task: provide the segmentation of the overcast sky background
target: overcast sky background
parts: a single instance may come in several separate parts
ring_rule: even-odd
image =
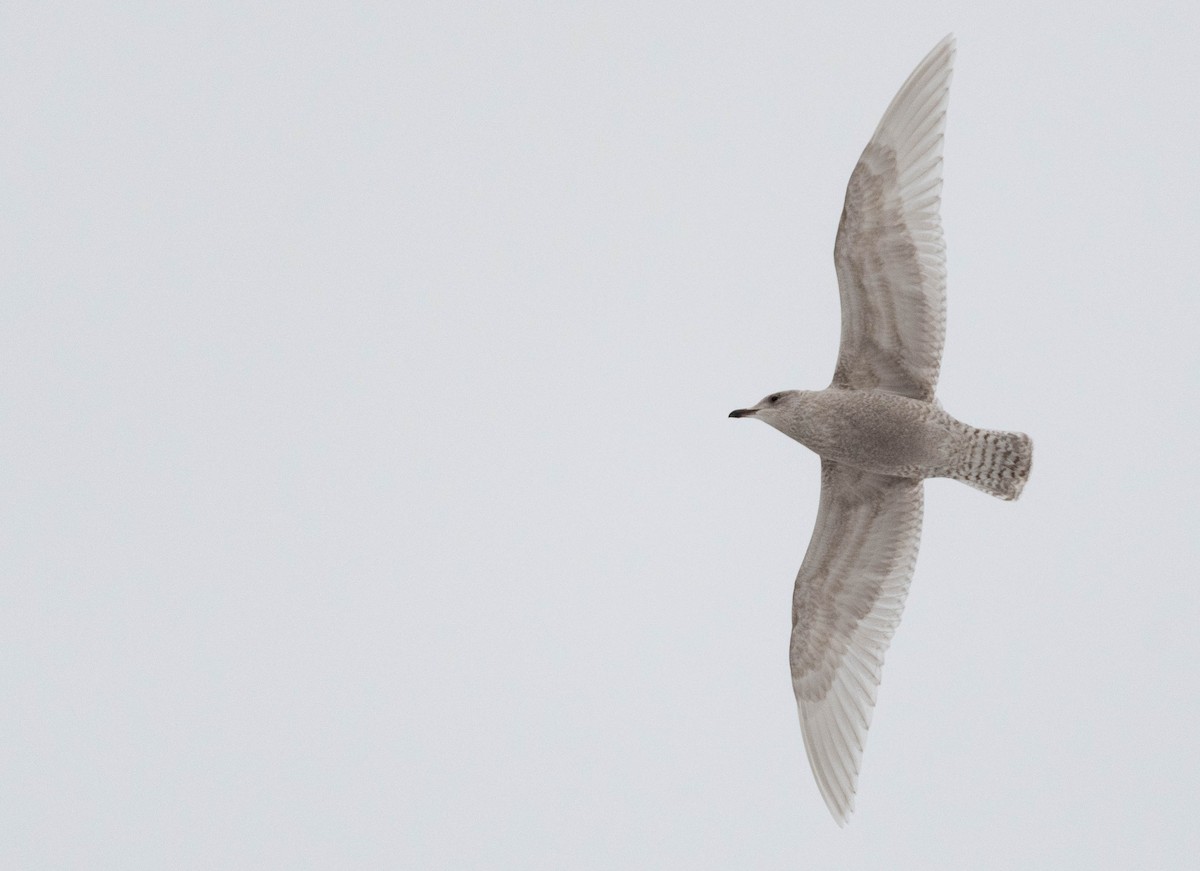
[[[1005,3],[6,3],[0,14],[0,389],[0,865],[7,869],[730,869],[1186,868],[1199,856],[1200,470],[1200,208],[1198,7],[1194,3]],[[827,385],[840,333],[832,245],[847,176],[885,107],[912,68],[947,31],[959,36],[947,139],[943,215],[950,259],[949,323],[940,400],[975,426],[1027,430],[1037,444],[1031,484],[1013,505],[945,480],[928,483],[924,541],[905,617],[889,653],[851,825],[839,830],[824,807],[805,760],[787,667],[791,588],[818,508],[818,459],[766,426],[725,416],[776,389]]]

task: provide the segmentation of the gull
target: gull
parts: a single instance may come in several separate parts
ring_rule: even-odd
[[[821,461],[821,491],[815,529],[795,582],[789,659],[806,754],[822,797],[837,823],[844,826],[853,810],[857,779],[886,651],[899,622],[917,558],[923,512],[923,478],[948,476],[1005,500],[1016,500],[1029,476],[1033,444],[1026,434],[975,428],[946,414],[935,396],[945,332],[945,249],[939,212],[942,177],[942,144],[955,44],[949,34],[919,64],[892,101],[851,174],[833,251],[843,315],[840,346],[831,386],[821,391],[790,390],[771,394],[752,407],[734,410],[729,417],[760,419],[819,454]]]

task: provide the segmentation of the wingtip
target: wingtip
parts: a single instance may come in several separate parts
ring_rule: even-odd
[[[931,49],[910,73],[885,110],[872,136],[872,144],[879,143],[893,146],[903,171],[906,157],[921,160],[926,163],[940,160],[941,142],[956,53],[954,33],[949,33]]]
[[[831,803],[828,806],[834,820],[839,828],[845,828],[849,823],[854,810],[854,794],[851,794],[846,807],[842,808],[835,808]]]
[[[949,32],[940,40],[935,45],[927,54],[926,59],[927,59],[941,52],[947,51],[952,57],[956,50],[956,36],[953,32]]]
[[[828,797],[825,797],[827,806],[835,822],[839,828],[845,828],[849,823],[854,810],[854,795],[852,792],[845,807],[835,806],[834,802],[830,801]]]
[[[952,31],[942,38],[930,51],[922,62],[922,65],[938,55],[943,54],[947,56],[947,65],[952,67],[956,54],[957,47],[955,34]]]
[[[917,66],[918,69],[934,66],[940,66],[952,69],[956,57],[957,47],[955,34],[951,32],[942,38],[926,55]]]

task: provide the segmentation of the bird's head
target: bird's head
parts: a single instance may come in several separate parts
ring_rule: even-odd
[[[732,411],[728,416],[732,418],[751,417],[759,419],[790,435],[795,428],[796,422],[801,416],[804,397],[808,395],[808,391],[790,390],[770,394],[752,407]]]

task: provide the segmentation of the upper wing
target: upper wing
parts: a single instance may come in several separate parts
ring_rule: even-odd
[[[944,125],[955,46],[952,34],[941,41],[917,67],[894,98],[850,177],[834,250],[842,308],[841,344],[833,382],[834,387],[883,390],[928,401],[934,398],[944,340],[945,320],[945,249],[939,212]]]
[[[806,751],[823,798],[839,825],[844,825],[853,808],[856,781],[887,647],[900,620],[919,546],[923,499],[922,482],[870,473],[823,459],[821,497],[815,531],[797,577],[794,594],[790,662]]]

